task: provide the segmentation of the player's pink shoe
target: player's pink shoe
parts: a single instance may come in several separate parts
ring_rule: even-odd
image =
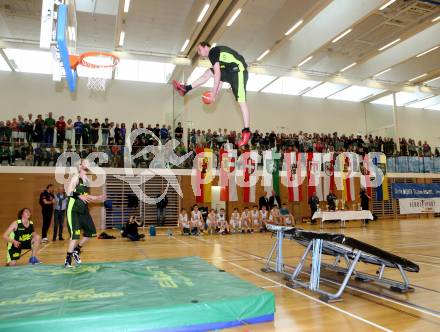
[[[181,84],[175,80],[172,81],[172,82],[174,89],[180,94],[178,95],[184,96],[186,93],[187,92],[184,85]]]
[[[243,130],[242,133],[242,138],[238,144],[238,147],[241,147],[247,145],[249,141],[251,136],[251,132],[248,130]]]

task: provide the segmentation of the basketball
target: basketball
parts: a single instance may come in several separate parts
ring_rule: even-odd
[[[205,104],[211,104],[212,102],[212,92],[210,91],[205,91],[202,96],[202,102]]]

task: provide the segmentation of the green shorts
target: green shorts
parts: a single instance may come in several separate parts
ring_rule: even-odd
[[[84,237],[96,237],[96,229],[90,213],[87,211],[84,213],[80,213],[76,212],[73,208],[74,200],[70,199],[67,211],[67,227],[72,240],[76,240],[80,239],[81,231],[82,231]]]
[[[7,263],[11,262],[12,261],[20,259],[22,250],[25,249],[32,249],[32,245],[31,241],[27,241],[25,242],[21,242],[21,244],[19,248],[17,248],[10,243],[8,243],[8,247],[6,257]]]

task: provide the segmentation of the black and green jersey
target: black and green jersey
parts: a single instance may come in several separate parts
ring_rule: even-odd
[[[244,57],[234,50],[226,46],[217,46],[212,48],[211,48],[208,56],[211,63],[214,66],[215,63],[219,62],[221,71],[224,72],[233,72],[244,71],[248,68]]]
[[[88,207],[87,203],[84,202],[77,196],[82,195],[88,195],[90,191],[89,187],[88,186],[88,181],[86,178],[85,180],[80,177],[78,183],[73,191],[73,192],[70,197],[68,203],[68,209],[79,213],[88,213]]]
[[[25,226],[21,220],[19,220],[21,219],[17,220],[17,229],[14,231],[10,233],[9,237],[19,242],[20,242],[20,247],[23,248],[29,248],[31,247],[32,235],[34,233],[34,229],[33,222],[29,220],[29,224],[27,228]],[[12,246],[12,243],[8,243],[9,246]]]
[[[73,192],[68,202],[67,213],[67,223],[69,234],[71,235],[71,239],[77,240],[80,238],[81,230],[83,230],[83,235],[86,237],[96,237],[96,229],[89,211],[88,204],[82,201],[78,196],[81,195],[89,195],[89,189],[88,182],[87,178],[83,179],[80,177],[78,183]]]
[[[246,102],[246,87],[248,78],[247,65],[243,56],[231,48],[224,46],[216,46],[211,49],[208,56],[210,61],[213,66],[218,62],[219,62],[221,74],[220,81],[229,83],[233,93],[238,102]],[[211,70],[214,73],[213,67]]]
[[[29,220],[29,225],[26,227],[20,219],[17,222],[17,229],[9,234],[9,238],[14,240],[20,242],[20,246],[17,248],[10,242],[8,242],[7,249],[6,258],[6,262],[9,263],[12,261],[20,259],[22,249],[32,249],[32,241],[34,230],[33,222]]]

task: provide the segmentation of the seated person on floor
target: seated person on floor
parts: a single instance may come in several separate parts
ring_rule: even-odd
[[[3,239],[7,242],[6,266],[15,266],[17,261],[21,256],[23,249],[28,249],[32,251],[31,257],[29,259],[29,264],[37,264],[41,263],[36,256],[40,242],[40,236],[35,232],[33,222],[30,220],[31,212],[29,208],[23,208],[18,213],[17,220],[12,222],[3,235]]]
[[[217,222],[219,229],[219,233],[222,234],[229,234],[230,232],[230,230],[228,222],[226,218],[226,216],[225,209],[221,208],[220,211],[217,216]]]
[[[260,228],[260,232],[264,232],[267,231],[266,226],[266,225],[269,220],[269,211],[267,211],[266,207],[264,204],[259,212]]]
[[[241,215],[241,227],[242,233],[248,232],[246,233],[251,233],[251,215],[248,207],[245,207],[244,210]]]
[[[138,229],[139,226],[141,226],[141,223],[137,221],[137,217],[135,216],[131,216],[123,229],[122,233],[122,237],[126,237],[131,240],[134,241],[138,241],[145,238],[145,234],[139,234]]]
[[[256,205],[254,205],[252,210],[251,213],[251,223],[252,231],[254,232],[255,230],[259,231],[261,229],[261,225],[259,216],[258,206]]]
[[[191,232],[193,235],[197,235],[201,233],[203,233],[205,226],[204,220],[201,212],[200,212],[197,204],[196,203],[193,207],[193,212],[192,210],[191,215],[190,222]]]
[[[230,221],[231,231],[235,233],[236,232],[241,232],[241,219],[240,214],[238,208],[234,208],[233,212],[231,215]]]
[[[283,202],[282,207],[280,210],[280,215],[282,222],[283,225],[290,226],[295,225],[294,218],[293,216],[288,209],[286,204],[284,203]]]
[[[182,208],[180,214],[179,212],[178,225],[179,229],[180,228],[182,236],[183,235],[190,235],[190,224],[187,212],[186,211],[184,208]]]
[[[207,230],[208,234],[212,234],[216,233],[217,225],[216,213],[214,209],[211,209],[207,217],[206,223],[207,227]]]
[[[269,222],[275,225],[283,225],[283,220],[282,220],[278,206],[275,205],[272,209],[270,213]]]

